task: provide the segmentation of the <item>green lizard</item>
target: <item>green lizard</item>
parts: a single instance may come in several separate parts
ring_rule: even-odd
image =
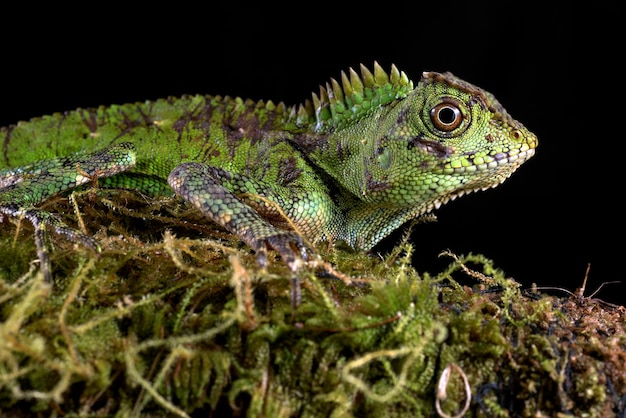
[[[149,196],[179,196],[254,249],[259,265],[266,266],[268,249],[274,249],[293,272],[314,253],[305,242],[341,239],[357,250],[366,251],[405,222],[420,216],[465,193],[497,186],[534,154],[538,138],[509,115],[493,95],[448,73],[424,72],[417,86],[394,65],[388,73],[375,62],[373,72],[361,64],[360,74],[350,69],[320,88],[320,92],[299,106],[229,97],[197,95],[105,107],[83,109],[45,116],[0,129],[0,217],[25,218],[34,224],[37,255],[48,279],[49,229],[69,237],[98,252],[100,247],[92,237],[63,223],[58,216],[37,207],[53,196],[92,182],[104,188],[132,189]]]

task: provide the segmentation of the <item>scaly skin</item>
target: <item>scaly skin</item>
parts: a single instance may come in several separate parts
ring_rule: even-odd
[[[323,240],[343,240],[356,249],[366,251],[406,221],[418,217],[465,193],[497,186],[534,154],[538,138],[510,116],[491,94],[448,73],[424,73],[417,87],[394,66],[388,74],[375,62],[373,73],[362,65],[360,76],[353,69],[341,74],[341,83],[333,79],[302,105],[289,107],[279,103],[200,95],[74,111],[42,117],[0,129],[0,216],[25,217],[35,225],[35,239],[45,275],[49,275],[47,264],[47,231],[49,227],[98,251],[98,244],[90,237],[63,224],[56,215],[39,210],[36,206],[55,195],[98,179],[98,187],[132,189],[151,196],[178,195],[256,250],[259,264],[266,265],[266,249],[275,249],[294,272],[310,254],[300,234],[312,242]],[[294,225],[299,234],[288,227]]]

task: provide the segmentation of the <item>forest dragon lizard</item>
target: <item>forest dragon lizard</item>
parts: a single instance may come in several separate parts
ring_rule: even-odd
[[[276,251],[293,272],[314,253],[305,242],[341,239],[357,250],[366,251],[404,223],[416,218],[465,193],[498,186],[535,152],[537,137],[509,115],[493,95],[449,73],[424,72],[417,86],[393,64],[389,73],[374,62],[373,72],[361,64],[360,75],[353,69],[341,73],[340,81],[332,79],[301,106],[229,97],[194,95],[145,102],[77,110],[40,117],[0,129],[0,218],[28,219],[34,225],[37,254],[45,275],[50,279],[48,246],[50,229],[97,251],[101,250],[96,239],[62,222],[56,214],[37,208],[49,198],[88,183],[103,188],[131,189],[150,196],[179,196],[254,249],[259,265],[266,266],[268,248]]]

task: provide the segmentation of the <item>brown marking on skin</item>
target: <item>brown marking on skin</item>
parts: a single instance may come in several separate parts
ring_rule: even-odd
[[[222,154],[217,144],[209,142],[202,150],[201,153],[202,157],[195,159],[202,162],[206,163],[210,162],[212,159],[217,158]]]
[[[92,136],[96,135],[98,128],[97,117],[96,115],[97,109],[79,109],[80,116],[83,123],[87,128]]]
[[[390,188],[391,186],[389,183],[383,180],[377,180],[373,179],[372,174],[366,168],[365,172],[366,190],[373,192],[379,192],[384,191]]]
[[[449,72],[442,73],[430,72],[423,73],[422,81],[426,84],[430,84],[434,82],[438,82],[446,84],[452,88],[467,92],[472,97],[469,104],[480,103],[483,107],[495,112],[501,110],[503,110],[502,107],[492,95],[480,88],[470,83],[455,76]]]
[[[201,129],[205,134],[199,137],[190,138],[191,140],[195,139],[199,141],[206,141],[210,136],[211,125],[210,121],[213,111],[213,107],[209,101],[210,97],[208,95],[201,104],[200,103],[191,109],[185,107],[183,114],[172,124],[172,128],[177,134],[177,141],[180,145],[181,149],[184,149],[183,140],[186,129],[189,130],[190,126]],[[186,99],[191,99],[191,96],[182,96]]]
[[[159,131],[162,131],[161,127],[157,124],[154,123],[154,119],[151,115],[153,112],[154,102],[150,102],[148,105],[148,112],[144,112],[143,106],[138,105],[135,107],[140,116],[143,121],[143,125],[153,127]]]
[[[202,101],[194,111],[190,114],[189,125],[195,129],[200,130],[203,134],[191,139],[196,141],[206,143],[210,136],[212,126],[211,119],[213,115],[214,107],[209,100],[211,100],[210,96],[205,96]]]
[[[424,136],[423,134],[419,134],[409,139],[407,143],[408,147],[408,149],[415,148],[419,146],[420,141],[424,141]]]
[[[279,170],[280,176],[278,180],[281,186],[289,187],[293,183],[301,176],[302,170],[297,167],[297,161],[295,157],[291,156],[285,159],[284,159],[279,162]]]
[[[250,140],[251,145],[254,145],[263,139],[262,133],[258,117],[251,113],[252,109],[240,116],[231,126],[235,137],[239,140],[246,138]]]
[[[329,144],[328,145],[327,135],[323,134],[315,134],[303,133],[301,134],[297,134],[290,140],[306,155],[310,155],[316,153],[321,152],[327,149]]]
[[[381,155],[385,152],[386,144],[388,137],[386,136],[381,136],[383,137],[379,137],[376,141],[376,147],[375,154],[377,155]]]
[[[431,161],[423,161],[419,163],[419,166],[423,172],[430,170],[435,164]]]
[[[262,124],[257,111],[257,103],[251,100],[246,100],[243,109],[229,109],[228,115],[223,124],[226,128],[227,145],[229,149],[229,155],[233,156],[237,150],[242,140],[249,140],[252,146],[268,141],[265,132],[269,132],[275,129],[276,112],[266,111],[267,120]]]
[[[398,116],[396,122],[398,125],[402,125],[407,117],[409,110],[408,108],[403,108],[398,112]]]
[[[445,158],[449,156],[451,152],[451,150],[438,142],[430,140],[424,139],[422,135],[418,135],[410,139],[408,143],[409,148],[416,148],[426,153],[435,155],[439,159]]]
[[[240,143],[245,137],[246,132],[242,129],[237,129],[233,126],[229,125],[223,125],[221,129],[223,130],[225,134],[228,153],[230,159],[234,158],[236,152]]]
[[[258,154],[251,156],[255,161],[249,160],[246,166],[250,168],[255,167],[259,167],[263,168],[263,164],[269,164],[269,157],[271,150],[276,144],[268,135],[269,129],[265,129],[261,124],[259,117],[254,112],[255,106],[253,101],[247,101],[245,109],[235,118],[231,118],[225,128],[226,137],[229,154],[232,158],[238,150],[242,140],[250,141],[250,145],[257,148]],[[264,176],[269,167],[265,167],[260,175]]]
[[[120,110],[119,113],[122,117],[122,121],[119,127],[120,133],[112,140],[114,141],[126,135],[134,129],[140,126],[146,126],[146,122],[145,119],[133,119],[129,117],[127,112]]]
[[[180,118],[177,119],[172,125],[172,129],[179,134],[179,141],[181,140],[183,132],[187,129],[190,123],[194,120],[193,109],[189,110],[185,110]]]
[[[269,138],[264,141],[259,141],[257,147],[251,149],[254,150],[248,154],[245,167],[245,172],[247,176],[252,177],[260,181],[262,181],[271,169],[274,161],[271,157],[271,153],[273,146]]]
[[[343,162],[344,161],[348,159],[352,154],[350,148],[345,145],[342,141],[338,141],[337,144],[336,149],[339,160]]]

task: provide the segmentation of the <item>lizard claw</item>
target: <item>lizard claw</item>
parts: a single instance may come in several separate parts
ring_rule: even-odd
[[[276,251],[292,272],[298,271],[304,263],[309,260],[309,255],[313,252],[304,242],[300,236],[292,232],[285,231],[259,240],[255,246],[257,264],[263,268],[267,266],[267,249],[270,248]]]
[[[303,264],[310,259],[310,255],[314,253],[305,243],[301,236],[293,232],[283,231],[256,241],[255,246],[257,264],[262,268],[267,267],[267,249],[270,248],[278,252],[284,262],[292,272],[297,273]],[[300,305],[301,299],[300,278],[295,274],[291,279],[291,288],[290,293],[291,305],[293,312]]]

